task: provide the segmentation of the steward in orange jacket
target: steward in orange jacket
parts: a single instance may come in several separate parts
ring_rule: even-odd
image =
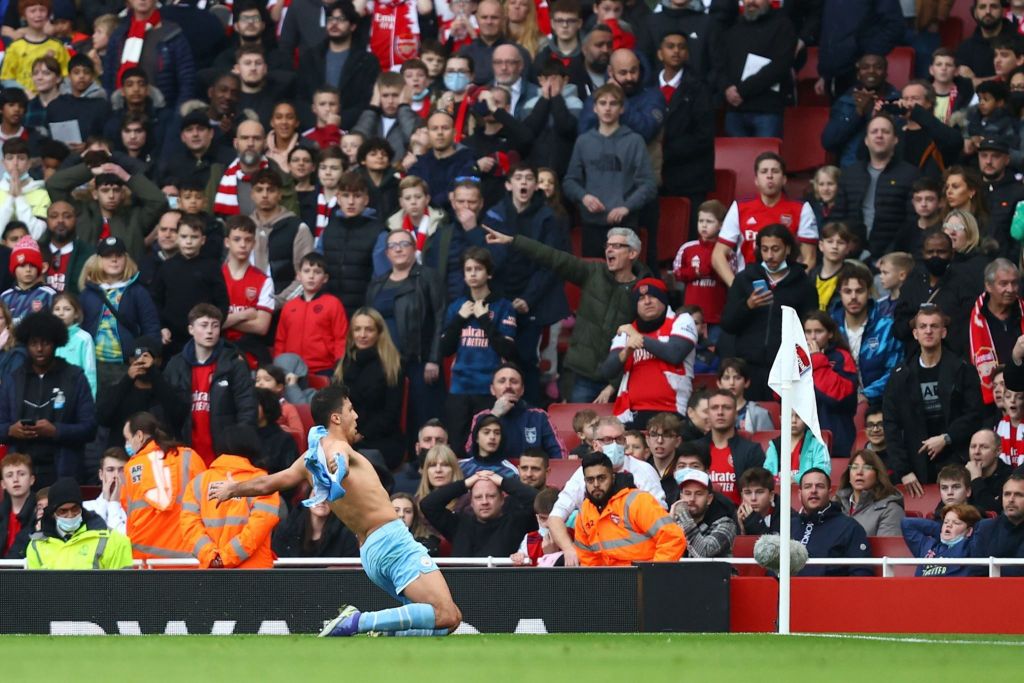
[[[180,517],[183,495],[188,482],[207,468],[199,454],[184,446],[171,447],[165,440],[163,449],[153,435],[138,429],[131,439],[144,443],[139,450],[124,466],[125,478],[120,502],[127,515],[126,534],[132,542],[133,558],[138,559],[161,558],[188,558],[192,556],[181,532]],[[163,434],[158,434],[162,441]]]
[[[202,568],[218,567],[252,569],[272,568],[276,556],[271,549],[271,535],[279,520],[280,495],[276,492],[270,495],[251,498],[237,498],[218,505],[216,500],[208,500],[207,492],[211,483],[225,480],[243,481],[268,474],[265,470],[255,467],[248,456],[224,454],[215,459],[208,470],[193,480],[186,490],[181,515],[181,530],[192,554],[198,559]]]
[[[651,494],[625,484],[620,477],[616,477],[606,456],[593,454],[584,459],[584,478],[587,494],[575,523],[575,546],[581,566],[627,566],[636,561],[674,562],[680,559],[686,548],[685,534],[681,528]]]

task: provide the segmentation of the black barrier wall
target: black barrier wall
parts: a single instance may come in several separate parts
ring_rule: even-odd
[[[160,570],[75,572],[13,571],[0,573],[0,633],[69,634],[259,634],[315,633],[346,603],[367,611],[393,607],[396,603],[372,583],[360,569],[280,569],[263,571],[208,571]],[[727,631],[729,615],[727,565],[704,566],[672,564],[635,567],[571,569],[449,568],[442,570],[462,611],[464,633],[635,632],[644,627],[644,610],[639,597],[641,588],[650,613],[645,630]],[[666,615],[666,604],[685,604],[685,609]],[[639,578],[653,566],[658,573],[644,582]]]

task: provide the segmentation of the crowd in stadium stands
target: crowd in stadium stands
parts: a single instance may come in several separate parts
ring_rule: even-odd
[[[195,558],[203,568],[270,567],[276,557],[357,557],[358,540],[324,504],[303,506],[309,487],[217,505],[207,499],[212,484],[281,471],[307,450],[311,396],[334,381],[349,387],[364,452],[412,533],[435,556],[509,556],[516,564],[578,566],[749,554],[752,538],[780,530],[778,474],[786,466],[794,473],[792,536],[818,558],[868,558],[887,536],[921,558],[1024,557],[1024,300],[1020,292],[1024,220],[1024,0],[14,0],[1,0],[0,141],[0,449],[0,555],[43,568],[124,567],[133,559]],[[801,315],[822,436],[796,416],[786,425],[766,379],[779,347],[784,304]],[[810,565],[804,575],[869,575],[869,567]],[[978,567],[922,564],[919,576],[967,575]],[[788,428],[793,452],[780,452]]]

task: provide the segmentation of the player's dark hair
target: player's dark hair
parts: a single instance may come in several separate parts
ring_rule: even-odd
[[[316,425],[326,426],[329,422],[331,414],[342,410],[345,400],[350,398],[348,388],[342,384],[335,383],[316,392],[310,404],[310,411]]]

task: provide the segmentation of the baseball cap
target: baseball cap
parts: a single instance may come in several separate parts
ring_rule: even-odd
[[[208,128],[212,128],[209,117],[209,113],[207,109],[203,108],[199,108],[190,112],[182,118],[181,123],[180,130],[184,131],[187,128],[194,125],[200,125]]]
[[[1004,139],[997,137],[987,137],[982,140],[978,148],[979,151],[996,151],[1004,154],[1009,153],[1010,146]]]
[[[135,338],[131,348],[131,356],[134,358],[148,352],[152,357],[160,357],[162,348],[161,344],[157,340],[147,334],[139,337]]]
[[[110,236],[99,241],[96,248],[96,252],[100,257],[120,254],[122,255],[127,253],[127,249],[125,243],[118,237],[114,236]]]
[[[702,485],[706,488],[710,489],[710,477],[703,471],[691,468],[685,468],[680,470],[675,470],[674,477],[677,483],[680,487],[687,482],[696,482]]]

